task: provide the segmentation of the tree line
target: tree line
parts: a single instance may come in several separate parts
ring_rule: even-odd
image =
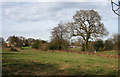
[[[44,45],[48,43],[47,41],[39,39],[30,38],[26,39],[25,37],[21,36],[10,36],[6,41],[1,37],[0,39],[2,39],[1,42],[2,47],[6,47],[9,48],[14,51],[15,50],[18,48],[23,49],[23,47],[29,47],[37,49],[43,48],[42,45]]]
[[[114,34],[112,38],[108,38],[108,39],[104,41],[101,39],[99,38],[102,37],[107,36],[109,33],[105,27],[103,21],[102,23],[101,17],[98,13],[97,11],[91,10],[78,10],[80,11],[76,11],[76,12],[73,16],[73,20],[72,22],[60,23],[55,27],[53,28],[51,33],[51,35],[52,33],[50,42],[48,42],[43,40],[28,38],[30,39],[26,39],[22,37],[13,36],[8,38],[11,44],[11,46],[20,47],[27,46],[31,46],[33,48],[39,49],[52,50],[56,50],[67,49],[70,44],[71,46],[71,41],[70,43],[71,38],[76,37],[78,38],[78,41],[74,44],[78,43],[77,44],[82,47],[82,51],[92,51],[109,50],[118,50],[118,46],[120,42],[118,38],[120,37],[120,35],[118,34]]]

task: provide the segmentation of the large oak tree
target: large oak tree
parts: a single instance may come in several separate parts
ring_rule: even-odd
[[[87,47],[89,39],[93,39],[97,37],[102,37],[106,35],[108,35],[108,31],[106,29],[104,25],[101,21],[101,17],[96,11],[92,10],[79,10],[81,11],[77,11],[75,15],[73,17],[74,21],[72,22],[67,23],[67,32],[68,32],[70,37],[77,36],[81,36],[83,39],[85,43],[85,49],[86,51]]]

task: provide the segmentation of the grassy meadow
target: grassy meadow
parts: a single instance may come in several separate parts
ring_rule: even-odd
[[[18,52],[9,51],[8,49],[3,49],[2,52],[2,69],[3,75],[118,75],[118,58],[113,58],[101,56],[92,55],[76,53],[58,52],[53,52],[43,51],[32,49],[25,49]],[[111,53],[115,55],[117,55],[117,52],[115,51],[106,52],[108,51],[104,52],[100,52],[99,54],[110,54],[111,56]]]

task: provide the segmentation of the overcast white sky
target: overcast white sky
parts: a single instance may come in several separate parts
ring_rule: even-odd
[[[72,21],[73,16],[76,12],[78,10],[86,10],[93,9],[98,12],[101,16],[102,17],[102,21],[107,29],[108,29],[109,33],[110,33],[108,37],[110,37],[113,33],[117,33],[118,31],[118,18],[111,10],[111,6],[109,2],[105,0],[104,1],[106,2],[103,2],[103,0],[99,0],[95,2],[88,2],[88,0],[84,0],[85,2],[73,2],[70,0],[72,2],[38,2],[40,1],[36,2],[8,2],[5,0],[6,2],[2,3],[2,14],[0,11],[0,13],[2,16],[2,35],[5,39],[9,37],[10,36],[14,35],[19,36],[24,36],[28,38],[30,37],[43,39],[45,40],[49,40],[51,35],[50,33],[53,27],[58,26],[56,25],[60,22],[65,22]],[[80,1],[79,0],[75,0],[78,1]],[[24,1],[26,0],[22,0]],[[46,1],[48,0],[44,0]],[[105,38],[107,38],[106,36]]]

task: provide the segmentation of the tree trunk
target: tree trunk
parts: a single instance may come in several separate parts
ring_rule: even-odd
[[[87,51],[88,41],[88,36],[85,41],[85,51]]]

